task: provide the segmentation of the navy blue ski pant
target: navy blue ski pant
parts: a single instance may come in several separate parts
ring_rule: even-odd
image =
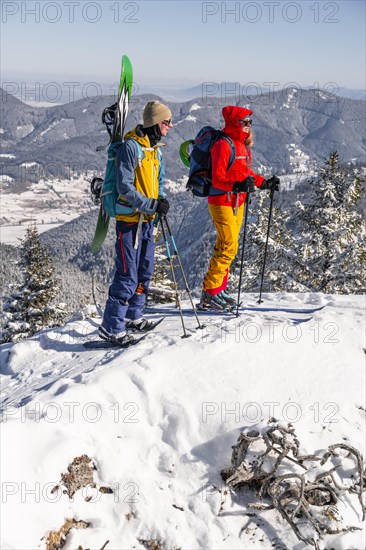
[[[137,319],[141,317],[145,303],[150,281],[152,277],[154,266],[154,247],[153,222],[143,222],[140,228],[137,250],[134,248],[138,224],[119,221],[116,225],[116,250],[115,273],[113,281],[109,289],[109,296],[107,300],[102,325],[109,333],[116,334],[125,331],[125,324],[124,319]]]

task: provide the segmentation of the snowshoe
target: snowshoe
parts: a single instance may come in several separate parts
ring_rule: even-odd
[[[144,333],[149,332],[155,329],[164,319],[164,317],[156,321],[151,321],[147,319],[142,317],[142,318],[134,320],[127,320],[125,324],[126,328],[130,331]]]
[[[220,310],[209,305],[202,304],[202,302],[199,303],[195,305],[197,312],[206,313],[210,313],[219,315],[222,314],[222,315],[229,314],[235,314],[236,310],[236,305],[231,307],[228,307],[225,309]]]
[[[126,332],[122,332],[118,334],[113,334],[106,331],[102,325],[98,329],[98,333],[101,339],[113,345],[118,346],[124,348],[130,347],[131,345],[135,345],[142,338],[137,339],[130,335]]]

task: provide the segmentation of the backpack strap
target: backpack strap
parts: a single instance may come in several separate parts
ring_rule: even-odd
[[[144,152],[145,148],[147,150],[149,150],[149,148],[142,147],[135,139],[131,138],[126,138],[128,139],[124,141],[129,141],[134,143],[137,149],[138,161],[138,165],[141,166],[141,163],[145,156]]]
[[[219,139],[223,139],[229,144],[230,148],[230,156],[229,158],[227,170],[228,170],[232,167],[234,162],[236,158],[242,158],[240,157],[236,157],[236,150],[235,145],[232,139],[226,134],[222,131]]]
[[[220,135],[217,141],[221,139],[222,139],[228,143],[230,147],[230,155],[228,163],[227,170],[229,170],[233,165],[236,158],[236,148],[234,143],[232,139],[226,134],[222,131],[220,131]],[[209,192],[209,196],[216,196],[221,195],[228,194],[228,192],[221,190],[215,188],[211,186]],[[231,193],[230,191],[229,194]]]
[[[160,162],[161,161],[163,156],[161,151],[160,147],[158,147],[155,149],[157,153],[157,158]]]
[[[130,140],[134,142],[137,148],[138,158],[138,165],[141,166],[141,161],[145,158],[145,154],[144,151],[156,151],[157,157],[157,158],[160,162],[162,158],[162,153],[159,147],[144,147],[139,144],[135,139],[131,138],[127,138],[127,140]]]

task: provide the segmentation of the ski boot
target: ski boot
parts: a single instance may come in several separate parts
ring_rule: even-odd
[[[221,297],[225,300],[229,308],[232,308],[236,306],[237,302],[237,301],[229,296],[226,292],[226,290],[224,290],[219,293]]]
[[[211,295],[205,291],[202,291],[201,301],[199,305],[198,304],[198,309],[208,310],[213,309],[220,311],[225,311],[228,309],[228,305],[225,299],[221,296],[221,292],[215,295]]]
[[[106,331],[102,325],[98,329],[98,333],[100,338],[106,341],[117,345],[121,347],[128,347],[135,344],[136,342],[135,338],[126,332],[122,332],[117,334],[113,334]]]

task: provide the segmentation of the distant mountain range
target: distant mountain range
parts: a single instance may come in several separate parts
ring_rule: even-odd
[[[141,93],[152,93],[171,101],[188,101],[192,99],[205,97],[222,99],[232,97],[239,99],[245,94],[254,100],[261,95],[266,95],[274,90],[285,94],[288,86],[273,86],[273,90],[270,90],[269,86],[261,86],[258,84],[248,86],[235,82],[223,82],[219,83],[213,82],[205,82],[188,88],[178,88],[176,87],[166,88],[146,86],[141,87]],[[360,89],[354,89],[339,87],[330,83],[328,86],[323,88],[319,87],[318,92],[329,93],[339,97],[343,97],[353,99],[366,100],[366,90]],[[303,88],[308,90],[317,88],[314,86]]]
[[[255,135],[254,158],[254,168],[264,173],[305,172],[320,162],[334,150],[338,150],[342,162],[364,162],[365,156],[366,131],[364,121],[366,101],[336,97],[328,93],[294,88],[258,97],[254,100],[233,97],[225,100],[217,98],[197,98],[176,103],[169,102],[173,115],[174,127],[166,141],[166,147],[164,151],[169,179],[176,181],[187,172],[179,159],[179,146],[185,140],[194,136],[202,126],[208,124],[219,127],[223,124],[221,109],[226,103],[246,105],[253,109],[253,130]],[[102,110],[115,101],[113,96],[83,99],[59,106],[37,108],[30,106],[1,90],[1,102],[0,106],[2,147],[0,155],[2,180],[21,192],[31,181],[37,181],[41,177],[67,177],[71,173],[79,173],[92,169],[100,173],[104,172],[106,153],[96,153],[96,147],[108,143],[107,134],[101,122]],[[140,121],[143,108],[146,102],[158,97],[153,95],[138,95],[132,98],[127,125],[128,129],[133,127]]]
[[[3,79],[3,86],[6,91],[14,95],[20,100],[36,106],[49,106],[57,104],[63,104],[78,100],[91,95],[110,95],[116,92],[118,88],[117,82],[113,83],[80,82],[70,82],[71,79],[66,77],[62,80],[50,82],[46,80],[39,79],[28,83],[13,77],[8,79]],[[168,86],[134,83],[133,95],[152,94],[159,96],[167,101],[187,101],[198,98],[207,97],[223,98],[235,97],[240,101],[240,96],[249,95],[254,101],[258,95],[265,95],[271,91],[285,91],[289,85],[281,85],[275,83],[265,86],[258,83],[252,85],[236,82],[226,81],[228,82],[204,82],[189,86],[175,84]],[[318,91],[333,94],[340,97],[364,100],[366,99],[366,90],[340,87],[335,83],[328,83],[323,86],[319,86]],[[316,89],[316,85],[302,86],[295,87],[306,89]]]

